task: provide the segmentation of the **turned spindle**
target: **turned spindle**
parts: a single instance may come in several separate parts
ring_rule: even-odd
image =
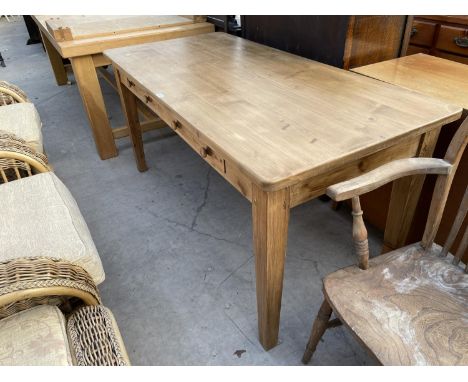
[[[369,265],[368,264],[369,257],[368,236],[367,231],[362,217],[363,213],[361,209],[359,197],[353,197],[352,200],[353,229],[353,237],[355,250],[358,257],[358,262],[359,268],[364,269],[368,269]]]

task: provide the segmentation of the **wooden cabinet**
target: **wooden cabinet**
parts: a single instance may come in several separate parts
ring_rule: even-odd
[[[347,69],[386,60],[400,56],[402,47],[407,45],[403,42],[407,29],[409,33],[407,26],[410,17],[404,16],[242,16],[241,21],[243,37],[256,42],[334,66]]]
[[[411,28],[409,42],[406,52],[407,55],[418,53],[424,53],[463,63],[468,64],[468,16],[415,16]]]

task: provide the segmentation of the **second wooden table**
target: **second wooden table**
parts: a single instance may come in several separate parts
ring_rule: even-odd
[[[137,99],[143,101],[168,124],[221,175],[252,203],[253,233],[255,256],[259,338],[265,350],[277,345],[280,316],[283,277],[290,209],[324,193],[328,186],[353,177],[395,159],[417,156],[430,156],[441,126],[460,117],[462,109],[438,100],[359,75],[312,61],[222,33],[209,33],[203,35],[110,50],[103,52],[114,64],[139,170],[146,170],[141,133],[136,110]],[[412,184],[398,190],[396,196],[406,208],[414,208],[406,202],[417,188]],[[395,226],[402,222],[389,222]]]
[[[164,40],[210,32],[214,31],[214,25],[202,21],[201,16],[62,16],[33,16],[40,30],[47,53],[58,85],[66,84],[68,80],[66,71],[62,62],[62,58],[70,58],[74,74],[93,134],[97,150],[101,159],[108,159],[118,155],[114,139],[127,135],[125,129],[112,129],[109,121],[103,96],[98,78],[98,69],[111,64],[102,54],[104,49],[113,48],[154,41]],[[103,76],[112,83],[106,71],[100,71]],[[151,123],[144,127],[152,128]]]

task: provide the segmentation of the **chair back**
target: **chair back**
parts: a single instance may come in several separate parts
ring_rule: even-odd
[[[468,142],[468,116],[458,129],[451,142],[444,158],[445,161],[451,164],[450,172],[446,175],[439,175],[437,179],[429,212],[425,230],[421,244],[425,248],[430,248],[434,242],[442,217],[453,179],[461,158]],[[468,227],[463,233],[459,231],[463,225],[468,209],[468,192],[466,188],[460,207],[441,253],[442,256],[447,256],[451,247],[458,235],[463,235],[459,247],[454,256],[453,264],[458,264],[465,254],[468,247]],[[465,272],[468,272],[468,264],[465,268]]]

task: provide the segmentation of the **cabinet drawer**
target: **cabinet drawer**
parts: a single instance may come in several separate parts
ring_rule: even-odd
[[[436,46],[436,48],[445,51],[463,55],[468,57],[468,27],[464,28],[446,26],[442,25],[440,31]]]
[[[464,56],[452,54],[441,51],[437,51],[435,54],[435,56],[439,57],[453,61],[462,63],[468,65],[468,56]]]
[[[432,44],[435,31],[436,24],[431,22],[421,21],[417,20],[413,22],[411,33],[410,44],[422,45],[430,47]]]

